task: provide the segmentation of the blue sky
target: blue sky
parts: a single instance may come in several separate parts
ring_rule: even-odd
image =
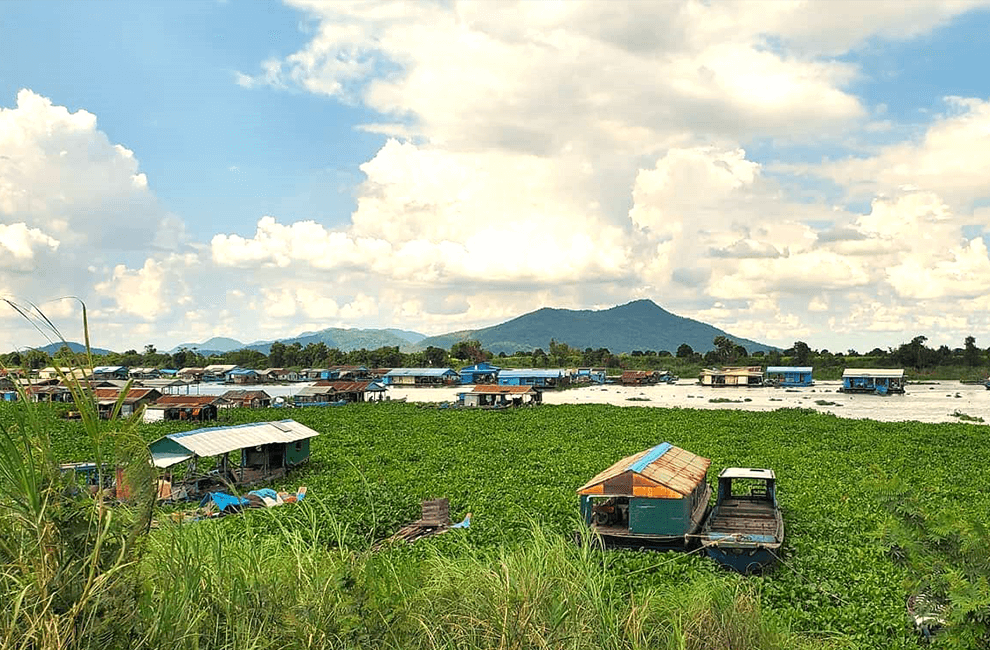
[[[539,307],[598,308],[646,297],[679,314],[702,319],[738,335],[784,346],[799,338],[829,349],[894,345],[919,333],[955,347],[969,334],[990,345],[990,263],[983,235],[990,229],[990,79],[981,69],[990,56],[990,10],[983,4],[853,2],[848,4],[632,3],[625,10],[603,2],[506,4],[496,13],[484,2],[398,4],[293,0],[286,3],[230,2],[3,2],[0,6],[0,252],[0,293],[36,303],[70,293],[87,300],[103,347],[160,346],[217,335],[264,340],[330,326],[397,327],[431,333],[489,325]],[[10,321],[0,348],[34,344],[33,333]],[[48,307],[73,330],[73,310],[62,304]]]

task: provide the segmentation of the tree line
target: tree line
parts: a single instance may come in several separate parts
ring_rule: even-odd
[[[402,352],[398,346],[343,351],[321,342],[307,344],[274,342],[267,355],[257,350],[243,349],[205,356],[196,349],[182,348],[172,353],[161,352],[149,343],[142,351],[130,350],[94,356],[95,365],[168,368],[201,367],[213,364],[231,364],[254,369],[273,367],[297,368],[360,365],[372,368],[389,367],[444,367],[488,361],[512,367],[601,367],[611,369],[645,369],[678,368],[685,371],[705,365],[789,365],[833,368],[859,364],[867,367],[894,366],[922,372],[948,367],[977,369],[990,363],[990,349],[977,348],[975,336],[966,336],[962,347],[952,349],[945,345],[935,348],[927,346],[927,337],[920,335],[896,347],[873,349],[863,354],[851,349],[841,352],[813,349],[804,341],[796,341],[789,349],[749,352],[730,338],[722,335],[714,337],[711,349],[701,354],[684,342],[675,350],[635,350],[617,355],[606,348],[575,348],[552,338],[547,348],[495,354],[487,350],[476,340],[459,341],[448,350],[433,346],[414,352]],[[54,364],[70,363],[77,357],[64,345],[54,356],[37,349],[0,354],[1,366],[37,369]]]

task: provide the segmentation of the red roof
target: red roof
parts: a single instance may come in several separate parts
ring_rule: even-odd
[[[214,405],[224,401],[220,396],[210,395],[167,395],[158,399],[155,403],[156,406],[189,407],[199,407],[207,405]]]
[[[363,392],[367,391],[369,386],[375,382],[358,382],[338,381],[320,380],[313,385],[317,386],[330,388],[333,392],[342,393]]]

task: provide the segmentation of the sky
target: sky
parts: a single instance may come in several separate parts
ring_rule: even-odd
[[[924,334],[931,345],[962,347],[966,335],[990,346],[990,74],[990,2],[872,1],[582,2],[578,0],[373,2],[336,0],[150,2],[4,0],[0,5],[0,298],[38,306],[71,341],[81,338],[83,301],[94,346],[120,350],[230,337],[247,342],[332,327],[393,327],[433,334],[492,325],[541,307],[601,309],[646,297],[677,314],[708,322],[734,335],[788,348],[797,339],[830,351],[885,349]],[[0,351],[44,344],[46,339],[15,310],[0,307]]]

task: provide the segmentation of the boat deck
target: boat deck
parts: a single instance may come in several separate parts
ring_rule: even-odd
[[[729,498],[724,500],[706,529],[711,532],[727,534],[738,534],[777,536],[779,522],[777,513],[769,502],[744,499]]]

